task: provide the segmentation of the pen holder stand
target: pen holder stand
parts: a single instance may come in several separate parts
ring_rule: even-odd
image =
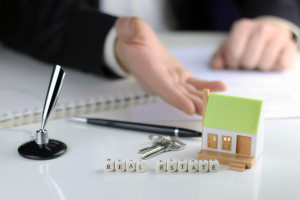
[[[44,128],[48,118],[49,118],[51,112],[55,106],[58,96],[60,92],[65,74],[64,70],[58,65],[56,65],[53,71],[49,86],[43,111],[42,118],[41,128],[36,133],[34,141],[30,141],[22,145],[18,149],[19,155],[25,158],[36,160],[46,160],[56,158],[62,155],[66,152],[67,148],[66,144],[62,142],[56,140],[50,139],[49,141],[47,132]]]
[[[48,139],[46,130],[38,130],[36,135],[36,139],[34,141],[30,141],[22,145],[18,148],[19,155],[20,155],[25,158],[36,160],[44,160],[53,159],[58,157],[64,154],[67,150],[67,145],[60,141],[55,140],[51,139]],[[47,142],[48,143],[40,144],[39,145],[38,140],[39,140],[38,135],[43,136],[43,138],[46,138]]]

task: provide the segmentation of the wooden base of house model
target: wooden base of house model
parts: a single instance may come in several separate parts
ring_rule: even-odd
[[[246,156],[242,155],[231,154],[213,151],[207,150],[201,150],[198,154],[198,160],[202,160],[217,159],[221,165],[222,164],[229,165],[229,169],[242,172],[247,168],[249,169],[252,168],[257,160],[253,157]],[[260,157],[259,155],[258,160]]]
[[[198,160],[202,160],[217,159],[222,164],[230,165],[228,169],[239,171],[243,171],[247,168],[252,168],[257,160],[261,157],[263,148],[263,124],[264,120],[263,115],[263,108],[262,110],[263,103],[261,100],[237,97],[217,94],[210,94],[207,89],[203,91],[203,106],[202,139],[202,149],[198,155]]]

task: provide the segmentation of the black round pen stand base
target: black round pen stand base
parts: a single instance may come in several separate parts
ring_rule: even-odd
[[[62,142],[55,140],[50,139],[47,145],[37,145],[35,141],[31,141],[26,143],[22,145],[18,148],[19,155],[23,157],[28,159],[39,160],[47,160],[56,158],[64,154],[67,150],[67,145]]]

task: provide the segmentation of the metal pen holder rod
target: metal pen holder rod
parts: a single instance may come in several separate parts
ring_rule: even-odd
[[[51,112],[55,106],[60,92],[62,87],[65,74],[64,70],[58,65],[56,65],[53,71],[50,81],[43,110],[41,123],[41,127],[36,133],[35,140],[38,145],[41,145],[48,144],[49,141],[47,131],[45,130],[45,126],[48,119],[51,113]]]

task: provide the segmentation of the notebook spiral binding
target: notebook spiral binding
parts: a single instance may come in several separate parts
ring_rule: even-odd
[[[53,119],[66,118],[79,115],[99,112],[107,110],[122,108],[155,101],[159,98],[155,95],[151,95],[143,91],[139,90],[138,91],[122,94],[102,96],[91,98],[72,101],[64,103],[57,103],[55,109],[51,115],[49,119]],[[38,107],[31,110],[29,109],[25,109],[21,111],[15,111],[8,113],[3,114],[0,118],[0,128],[4,128],[39,122],[41,121],[42,109],[43,104],[41,107]]]

